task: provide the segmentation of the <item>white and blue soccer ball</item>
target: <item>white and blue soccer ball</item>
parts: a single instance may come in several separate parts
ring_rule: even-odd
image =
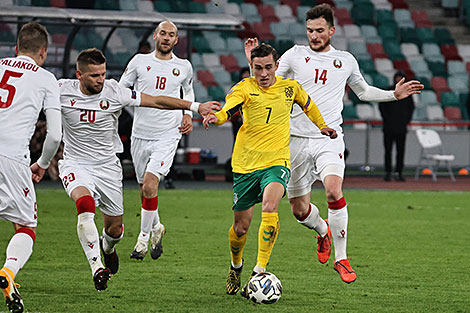
[[[249,299],[258,304],[271,304],[275,303],[280,299],[282,292],[282,286],[281,282],[274,274],[267,272],[263,272],[256,275],[252,277],[248,284],[247,290]]]

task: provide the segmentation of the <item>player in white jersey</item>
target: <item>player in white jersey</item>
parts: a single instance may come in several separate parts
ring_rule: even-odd
[[[23,302],[14,282],[15,276],[31,256],[36,235],[37,215],[36,197],[33,182],[39,182],[42,178],[56,152],[61,140],[61,120],[59,98],[59,91],[56,79],[53,74],[41,68],[47,57],[48,39],[48,33],[43,26],[35,22],[31,22],[24,25],[18,34],[17,47],[17,57],[0,59],[0,218],[12,222],[15,232],[7,247],[6,254],[6,260],[0,272],[0,283],[9,311],[14,312],[23,312]],[[42,109],[45,113],[47,121],[47,133],[40,158],[30,167],[30,159],[29,144],[34,131],[38,116]]]
[[[181,136],[192,132],[192,112],[186,110],[183,114],[179,111],[157,110],[146,108],[136,108],[135,110],[131,142],[131,152],[137,179],[140,189],[142,201],[141,216],[141,229],[134,249],[130,257],[136,259],[143,260],[148,250],[148,243],[151,233],[151,257],[156,260],[162,255],[162,237],[165,232],[164,226],[160,221],[158,210],[158,189],[159,183],[168,173],[172,165],[174,156]],[[194,102],[194,94],[192,86],[193,74],[192,64],[187,60],[178,58],[173,52],[174,47],[178,41],[178,30],[174,23],[167,21],[163,21],[158,25],[153,34],[153,38],[155,42],[155,51],[148,54],[138,54],[130,61],[119,83],[127,88],[133,86],[135,90],[156,96],[161,95],[180,97],[180,91],[183,90],[183,99]]]
[[[420,91],[424,86],[415,80],[405,83],[403,78],[393,91],[387,91],[368,85],[361,74],[357,61],[349,52],[337,50],[330,45],[330,40],[335,31],[333,9],[327,4],[319,4],[306,13],[306,27],[309,46],[296,45],[284,53],[280,60],[276,75],[292,77],[298,81],[314,100],[327,124],[338,132],[338,139],[333,141],[322,138],[320,134],[302,114],[301,110],[296,107],[292,113],[290,146],[291,152],[291,176],[287,190],[293,214],[301,224],[317,232],[317,255],[321,263],[327,262],[331,251],[331,237],[335,246],[335,262],[334,269],[339,273],[342,280],[348,284],[356,280],[356,274],[350,265],[346,252],[348,216],[347,205],[342,192],[342,185],[344,174],[344,143],[341,126],[342,122],[343,99],[346,83],[362,101],[384,102],[405,98]],[[320,216],[318,208],[310,202],[311,186],[317,179],[321,180],[325,189],[328,203],[328,220],[323,220]],[[245,45],[246,54],[258,44],[256,39],[249,38]]]
[[[200,104],[165,96],[152,96],[120,86],[115,80],[105,80],[106,70],[106,59],[99,49],[89,49],[81,52],[77,59],[77,80],[59,80],[64,132],[64,158],[59,163],[59,172],[66,192],[76,205],[78,214],[77,233],[80,242],[90,265],[96,290],[105,290],[111,274],[117,273],[119,264],[115,246],[123,237],[123,224],[122,169],[116,153],[123,151],[117,132],[117,123],[121,109],[125,106],[142,106],[163,109],[191,109],[204,115],[220,107],[217,102],[208,102]],[[94,220],[95,206],[99,206],[103,219],[104,228],[100,239]],[[100,246],[103,253],[105,267],[101,261]]]

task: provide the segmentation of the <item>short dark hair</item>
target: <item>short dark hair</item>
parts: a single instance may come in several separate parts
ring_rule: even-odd
[[[278,58],[278,54],[276,50],[270,45],[269,44],[261,43],[260,45],[251,50],[250,60],[252,61],[254,58],[259,57],[265,57],[270,55],[274,56],[273,57],[274,62],[276,62]]]
[[[107,62],[103,52],[96,48],[90,48],[85,50],[81,51],[77,58],[77,69],[82,70],[87,66],[91,64],[96,65],[100,65]]]
[[[334,26],[334,10],[329,4],[325,3],[323,3],[315,6],[306,13],[306,21],[323,17],[330,26],[330,27]]]
[[[25,53],[37,53],[42,47],[48,48],[48,37],[49,35],[45,27],[36,22],[30,22],[22,26],[18,34],[17,43],[18,51]]]

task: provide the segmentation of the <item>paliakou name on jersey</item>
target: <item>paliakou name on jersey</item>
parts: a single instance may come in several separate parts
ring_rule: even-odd
[[[341,113],[343,109],[343,100],[346,84],[353,85],[364,79],[361,73],[357,62],[353,55],[346,51],[337,50],[330,46],[330,51],[318,53],[314,51],[308,46],[296,45],[284,53],[280,60],[279,65],[276,75],[291,77],[299,82],[311,97],[318,108],[328,126],[340,132],[342,131],[341,126],[343,121]],[[318,129],[308,118],[303,112],[297,104],[293,109],[291,123],[291,135],[305,137],[323,137]]]
[[[120,80],[120,84],[126,87],[134,86],[135,90],[154,96],[168,96],[180,98],[180,91],[182,87],[184,92],[190,90],[192,91],[192,83],[193,71],[191,63],[187,60],[178,58],[172,53],[172,59],[168,60],[161,60],[155,57],[154,52],[147,54],[137,54],[129,63]],[[181,134],[178,129],[181,124],[183,113],[179,110],[165,110],[140,107],[135,109],[132,136],[142,139],[151,140],[161,138],[181,138]],[[184,99],[193,102],[194,98],[183,97]]]
[[[92,95],[86,95],[81,92],[79,80],[59,79],[60,95],[60,100],[62,107],[64,154],[64,160],[73,160],[78,163],[87,164],[97,164],[116,160],[116,153],[123,152],[123,147],[117,132],[118,128],[118,120],[121,110],[125,106],[139,106],[141,97],[140,93],[121,86],[114,80],[105,80],[104,86],[100,94]]]
[[[37,65],[33,59],[27,56],[19,56],[15,58],[8,58],[0,59],[0,79],[1,83],[0,92],[0,139],[1,145],[0,154],[30,166],[30,157],[29,146],[31,138],[34,132],[37,120],[41,109],[47,110],[51,109],[60,110],[59,103],[59,90],[55,76],[51,73]]]

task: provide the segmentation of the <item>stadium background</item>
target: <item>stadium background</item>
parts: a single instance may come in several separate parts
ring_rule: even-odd
[[[223,102],[225,94],[238,79],[239,70],[246,65],[243,44],[245,38],[255,36],[273,45],[281,53],[295,44],[308,44],[305,32],[305,12],[317,3],[328,3],[335,7],[336,32],[331,41],[335,48],[349,51],[357,58],[367,83],[386,89],[392,84],[393,74],[398,70],[404,71],[409,79],[415,77],[425,85],[425,90],[414,98],[416,107],[410,129],[429,127],[439,130],[446,151],[455,154],[454,170],[470,166],[469,106],[470,35],[468,27],[470,23],[470,0],[422,0],[416,1],[394,0],[230,0],[210,1],[90,0],[84,1],[62,0],[0,0],[0,58],[14,55],[16,32],[22,23],[34,19],[46,25],[51,35],[48,58],[45,67],[55,73],[58,78],[74,76],[74,63],[79,51],[91,47],[98,47],[104,51],[108,61],[108,78],[119,78],[129,60],[137,51],[140,41],[147,40],[153,48],[152,31],[159,21],[166,19],[174,20],[180,28],[180,40],[174,51],[178,56],[190,59],[194,68],[194,90],[198,101],[213,99]],[[351,91],[347,89],[343,113],[346,145],[350,153],[347,161],[349,170],[375,168],[377,174],[383,165],[383,148],[378,103],[362,103]],[[183,139],[181,148],[202,148],[202,164],[185,164],[184,156],[177,165],[182,168],[205,170],[222,167],[230,156],[232,145],[231,124],[205,132],[197,122],[193,133]],[[407,139],[405,166],[411,171],[418,162],[419,145],[413,131]],[[31,146],[33,159],[40,152],[45,123],[40,121]],[[124,141],[128,140],[129,129],[122,122],[121,136]]]

